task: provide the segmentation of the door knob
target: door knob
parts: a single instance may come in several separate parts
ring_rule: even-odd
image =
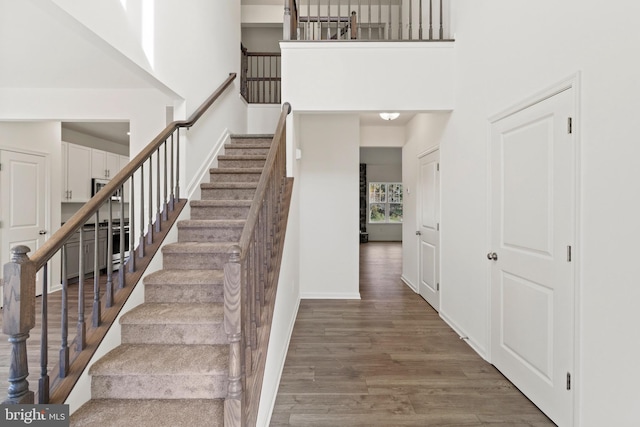
[[[420,235],[422,235],[421,231],[416,231],[416,233],[415,234],[419,236]]]
[[[491,252],[487,254],[487,258],[490,260],[496,261],[498,260],[498,256],[497,253],[493,252]]]
[[[39,235],[46,235],[47,233],[47,231],[45,230],[40,230],[39,233]]]

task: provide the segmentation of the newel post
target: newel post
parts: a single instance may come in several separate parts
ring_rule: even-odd
[[[224,266],[224,327],[230,345],[229,356],[229,367],[228,390],[224,405],[224,427],[230,427],[242,426],[242,398],[243,394],[242,379],[241,334],[241,273],[240,254],[241,250],[239,246],[235,245],[230,250],[229,260]]]
[[[27,352],[26,342],[30,331],[35,325],[35,265],[31,262],[26,254],[31,251],[29,247],[20,245],[11,249],[11,261],[4,265],[3,306],[3,332],[8,335],[11,346],[8,395],[4,403],[13,404],[19,404],[34,403],[34,392],[29,390]]]

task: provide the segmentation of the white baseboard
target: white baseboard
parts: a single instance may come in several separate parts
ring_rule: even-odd
[[[279,389],[279,386],[285,364],[291,338],[297,317],[299,309],[300,303],[300,299],[298,299],[292,316],[290,322],[287,333],[288,335],[287,342],[287,346],[283,348],[281,353],[279,355],[279,360],[281,360],[277,376],[278,380],[277,383]],[[264,425],[267,426],[270,424],[272,414],[274,409],[277,396],[277,388],[275,393],[273,393],[273,397],[269,405],[268,412],[268,416]]]
[[[360,292],[354,293],[319,293],[300,293],[300,299],[340,299],[353,300],[357,300],[361,299]]]
[[[195,198],[199,198],[200,184],[204,182],[209,182],[209,169],[217,166],[217,157],[222,151],[224,147],[224,144],[230,141],[230,131],[225,128],[218,140],[213,146],[205,159],[188,185],[186,189],[187,198],[190,200]]]
[[[439,312],[441,319],[448,325],[459,335],[460,339],[462,339],[479,355],[486,361],[489,361],[486,349],[478,345],[476,341],[471,338],[453,321],[442,312]]]
[[[401,275],[401,280],[411,289],[416,293],[419,293],[418,287],[416,286],[409,280],[403,275]]]

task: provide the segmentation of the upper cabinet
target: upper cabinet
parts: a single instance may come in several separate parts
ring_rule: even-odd
[[[92,178],[100,178],[109,179],[115,176],[120,169],[120,155],[96,149],[91,149],[91,170]]]
[[[91,197],[91,186],[92,178],[111,179],[128,163],[128,157],[108,152],[66,142],[62,142],[62,181],[63,185],[62,196],[62,203],[86,203]],[[128,200],[128,189],[125,185],[125,200]]]
[[[63,161],[62,174],[63,189],[62,198],[62,202],[69,202],[86,203],[91,197],[91,160],[92,156],[91,149],[83,146],[62,142],[62,157]]]

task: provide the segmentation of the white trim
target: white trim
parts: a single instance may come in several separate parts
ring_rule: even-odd
[[[314,292],[308,293],[300,292],[300,299],[334,299],[357,300],[361,300],[360,292],[354,293],[328,293]]]
[[[352,41],[335,43],[335,41],[301,41],[296,40],[292,41],[280,41],[280,50],[309,49],[319,50],[323,49],[346,50],[360,49],[395,50],[402,48],[409,49],[453,49],[455,45],[454,41],[423,42],[413,41],[395,41],[390,42],[386,41]]]
[[[227,128],[225,128],[218,140],[212,147],[206,158],[188,185],[186,190],[187,198],[192,199],[200,189],[200,184],[204,182],[209,182],[208,177],[209,169],[216,166],[213,162],[217,162],[217,157],[223,150],[224,146],[230,139],[231,134]]]
[[[462,328],[457,325],[454,321],[441,311],[439,313],[440,317],[460,338],[460,339],[465,341],[477,354],[481,356],[484,360],[489,361],[487,357],[487,351],[481,346],[471,337],[470,337],[464,332]]]
[[[581,279],[580,275],[581,267],[580,255],[582,242],[580,238],[581,222],[581,199],[580,195],[581,185],[580,177],[581,173],[580,151],[581,131],[581,72],[577,71],[573,74],[509,107],[488,117],[488,124],[487,147],[488,152],[487,163],[487,213],[488,243],[491,247],[492,192],[491,173],[491,125],[500,120],[567,90],[573,89],[573,107],[574,169],[574,193],[573,210],[574,218],[573,243],[575,250],[573,255],[574,271],[573,290],[573,319],[574,323],[573,334],[573,357],[571,366],[573,399],[572,426],[580,425],[580,407],[581,389],[578,382],[582,375],[580,355],[580,332],[581,310],[580,289]],[[487,288],[486,293],[488,300],[488,354],[487,361],[491,362],[491,348],[492,336],[491,315],[492,311],[491,300],[491,267],[490,263],[487,267]]]
[[[297,317],[301,300],[298,297],[295,308],[292,315],[288,329],[288,333],[287,346],[283,348],[283,350],[278,357],[281,362],[278,372],[277,376],[278,380],[276,389],[272,399],[269,405],[268,416],[265,425],[270,425],[272,415],[275,407],[275,403],[277,398],[278,391],[282,376],[283,371],[285,364],[290,342]]]
[[[417,287],[403,274],[402,276],[401,274],[401,280],[412,290],[416,293],[419,293],[419,291]]]

